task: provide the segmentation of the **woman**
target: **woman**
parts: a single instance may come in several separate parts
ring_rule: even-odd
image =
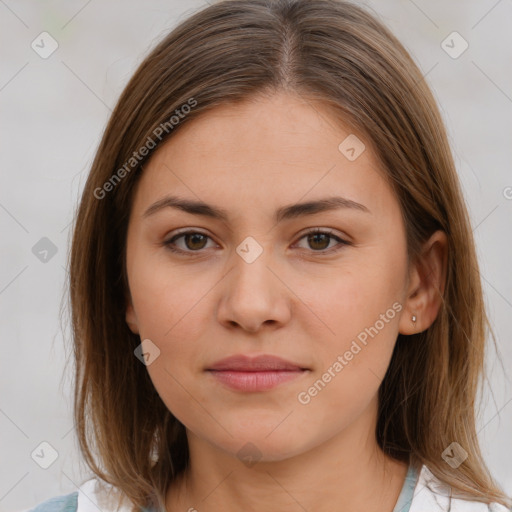
[[[77,215],[71,254],[70,281],[76,364],[75,418],[82,453],[95,475],[76,492],[49,500],[33,510],[85,510],[94,501],[101,510],[216,510],[425,512],[442,510],[505,511],[511,502],[489,475],[476,436],[474,403],[482,372],[487,322],[471,229],[441,116],[421,73],[399,41],[377,19],[353,4],[331,0],[228,0],[209,6],[181,23],[145,59],[125,89],[111,117],[88,178]]]

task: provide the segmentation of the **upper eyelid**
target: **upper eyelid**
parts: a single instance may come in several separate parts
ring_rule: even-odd
[[[341,232],[338,232],[335,228],[323,227],[319,227],[315,226],[315,227],[306,228],[295,236],[301,237],[313,233],[317,231],[321,233],[325,233],[329,234],[333,236],[337,236],[345,239],[350,237]],[[182,228],[177,230],[174,230],[172,235],[166,235],[165,239],[170,240],[181,235],[198,233],[207,236],[212,239],[215,238],[199,228]]]

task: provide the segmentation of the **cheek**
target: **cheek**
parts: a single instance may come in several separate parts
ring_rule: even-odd
[[[342,356],[343,371],[337,372],[332,370],[337,376],[329,386],[334,394],[339,385],[340,401],[350,398],[342,396],[346,385],[350,388],[356,385],[360,391],[367,389],[370,394],[376,390],[387,369],[398,335],[402,296],[406,258],[405,254],[398,250],[392,255],[381,248],[371,247],[357,253],[357,258],[344,261],[344,269],[340,268],[333,279],[326,281],[320,292],[312,293],[313,287],[304,287],[303,293],[307,294],[305,302],[316,315],[308,315],[309,328],[302,324],[313,336],[313,322],[323,333],[315,339],[315,351],[319,358],[320,366],[317,370],[321,376],[337,361],[338,356]]]
[[[322,428],[329,424],[334,432],[347,426],[356,420],[376,397],[380,385],[389,365],[398,333],[398,323],[399,313],[402,307],[397,299],[396,286],[392,283],[389,275],[384,279],[382,273],[372,274],[367,266],[360,272],[344,276],[337,285],[333,285],[322,295],[317,297],[318,310],[331,331],[324,330],[326,334],[315,339],[315,352],[318,364],[314,373],[301,389],[302,395],[296,398],[299,408],[307,417],[308,424]],[[356,277],[364,275],[364,282]],[[381,282],[375,282],[380,275]]]
[[[163,268],[156,265],[137,268],[139,272],[134,272],[132,298],[138,321],[141,339],[149,339],[159,348],[159,356],[146,368],[156,390],[169,410],[184,424],[189,425],[191,418],[199,418],[200,421],[207,422],[209,418],[204,416],[204,410],[197,404],[207,400],[201,388],[194,388],[194,382],[202,368],[204,346],[198,343],[201,333],[201,326],[204,322],[206,302],[205,296],[213,284],[199,284],[197,275],[195,280],[167,264]]]
[[[206,303],[205,297],[215,283],[213,279],[208,278],[209,273],[204,271],[202,276],[198,275],[198,271],[194,272],[181,266],[172,265],[160,249],[157,255],[145,254],[141,251],[133,259],[132,272],[130,278],[130,288],[134,307],[137,314],[141,336],[158,339],[165,343],[168,338],[182,337],[186,333],[181,332],[184,328],[188,336],[193,336],[193,332],[189,330],[194,328]]]
[[[348,270],[339,268],[339,272],[334,272],[329,281],[324,282],[321,288],[316,287],[313,279],[309,284],[304,286],[301,299],[315,315],[309,317],[320,320],[327,337],[335,339],[355,336],[366,327],[372,325],[378,320],[380,315],[392,308],[393,304],[402,300],[403,279],[401,271],[397,271],[401,264],[385,264],[381,261],[376,262],[359,254],[359,262],[353,265],[347,264]],[[396,322],[396,316],[392,310],[391,315],[392,323]]]

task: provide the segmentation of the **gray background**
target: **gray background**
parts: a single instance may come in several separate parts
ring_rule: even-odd
[[[98,1],[28,1],[0,0],[1,74],[0,78],[1,144],[0,218],[2,255],[0,269],[1,354],[0,361],[0,512],[26,509],[50,497],[74,491],[78,482],[89,473],[80,464],[71,415],[72,364],[65,369],[65,339],[69,339],[69,327],[60,325],[59,310],[63,296],[73,213],[106,121],[127,80],[147,52],[173,26],[204,4],[199,1],[163,0]],[[512,367],[512,277],[510,272],[512,199],[511,147],[512,101],[512,0],[459,1],[389,0],[367,3],[395,33],[418,62],[442,109],[474,228],[489,314],[495,329],[499,354],[490,345],[487,365],[490,375],[479,420],[478,435],[491,471],[508,494],[512,494],[512,393],[509,374]],[[58,459],[47,469],[42,469],[30,455],[45,440],[58,451]],[[30,46],[43,30],[49,32],[59,45],[53,54],[44,60]],[[469,48],[456,59],[446,53],[440,43],[455,30],[469,43]],[[58,251],[47,254],[45,263],[32,250],[46,236]]]

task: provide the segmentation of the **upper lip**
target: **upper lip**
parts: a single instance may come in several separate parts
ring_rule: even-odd
[[[253,357],[241,354],[239,355],[234,355],[218,361],[206,369],[208,370],[227,371],[227,370],[238,371],[284,371],[303,370],[308,369],[301,365],[286,360],[280,357],[271,355],[261,355]]]

